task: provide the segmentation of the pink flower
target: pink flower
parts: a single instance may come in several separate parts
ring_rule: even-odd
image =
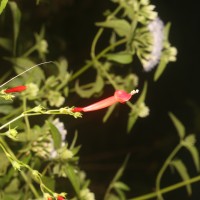
[[[73,110],[73,112],[88,112],[97,110],[105,108],[110,106],[118,102],[123,103],[124,103],[129,100],[134,94],[139,92],[139,90],[133,90],[132,92],[128,93],[122,90],[116,90],[113,96],[112,96],[100,101],[85,107],[75,107]]]
[[[5,93],[10,93],[21,92],[27,89],[27,87],[22,85],[23,86],[18,86],[4,90]]]

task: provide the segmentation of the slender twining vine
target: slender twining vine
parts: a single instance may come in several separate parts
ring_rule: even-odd
[[[141,69],[141,73],[153,73],[153,79],[155,83],[162,75],[168,63],[176,60],[177,49],[170,44],[169,37],[171,24],[162,21],[155,9],[149,0],[112,0],[114,9],[105,11],[103,21],[95,23],[97,30],[92,42],[89,54],[90,58],[76,72],[68,63],[67,59],[63,56],[56,58],[51,54],[50,50],[55,49],[50,41],[52,36],[48,31],[45,24],[41,25],[41,29],[34,32],[29,21],[32,17],[26,10],[25,1],[18,2],[5,0],[0,0],[0,48],[1,52],[0,65],[5,70],[1,73],[0,82],[0,200],[42,199],[47,200],[62,200],[66,199],[77,200],[94,200],[98,198],[90,188],[90,180],[86,178],[86,173],[79,168],[79,152],[81,146],[77,144],[78,131],[76,131],[71,142],[67,140],[67,130],[63,120],[63,116],[69,121],[85,117],[86,112],[97,112],[101,109],[106,110],[102,121],[108,123],[109,117],[114,113],[119,103],[124,103],[128,109],[126,130],[129,134],[138,119],[148,117],[150,109],[146,104],[146,96],[149,95],[147,81],[142,82],[136,72],[136,67]],[[132,190],[122,179],[123,175],[131,155],[127,156],[106,188],[102,200],[142,200],[156,198],[160,200],[165,199],[164,194],[185,186],[188,194],[192,195],[192,184],[200,180],[200,175],[191,178],[186,164],[178,156],[184,147],[190,152],[198,173],[200,169],[198,149],[195,145],[196,139],[194,134],[186,134],[185,127],[171,112],[169,115],[179,135],[179,142],[163,163],[156,178],[154,192],[136,197],[127,197],[127,192]],[[163,186],[163,178],[170,167],[181,176],[182,180],[169,186]],[[92,104],[75,105],[72,98],[74,94],[80,98],[91,98],[98,97]],[[42,0],[36,0],[34,9],[47,7],[52,5]],[[106,88],[110,88],[114,92],[103,99],[99,96],[104,93]],[[84,85],[82,78],[92,71],[92,75]],[[105,34],[110,37],[102,46],[101,41],[105,40]],[[135,57],[140,62],[135,65]],[[51,7],[48,12],[54,12]],[[56,48],[57,53],[62,49]],[[9,65],[9,70],[5,69]]]

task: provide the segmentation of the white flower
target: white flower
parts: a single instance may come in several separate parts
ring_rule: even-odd
[[[61,95],[58,91],[55,91],[51,90],[50,92],[49,90],[48,97],[48,98],[50,106],[54,106],[59,107],[62,105],[63,105],[63,104],[65,100],[66,99],[62,96]]]
[[[156,18],[156,19],[150,22],[147,27],[152,35],[152,43],[151,52],[148,59],[142,61],[143,65],[145,71],[149,71],[158,64],[158,63],[160,59],[163,47],[163,41],[164,37],[163,32],[164,25],[162,21],[158,18]]]
[[[39,42],[38,47],[38,51],[42,53],[47,53],[48,51],[48,44],[46,40],[44,39],[43,39]]]
[[[39,91],[38,85],[34,83],[28,83],[27,86],[28,90],[24,91],[24,92],[27,96],[28,99],[31,99],[36,97]]]
[[[80,198],[83,200],[95,200],[95,196],[94,193],[90,192],[91,191],[87,188],[80,191]]]
[[[138,108],[138,116],[142,118],[143,118],[149,115],[149,109],[145,104],[144,102],[143,102],[139,104],[137,110]]]

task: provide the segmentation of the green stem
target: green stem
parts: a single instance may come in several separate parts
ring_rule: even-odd
[[[185,181],[184,181],[171,185],[160,190],[159,193],[162,194],[169,192],[170,192],[177,189],[193,183],[200,181],[200,175],[195,177],[194,177]],[[144,200],[151,199],[157,197],[157,192],[153,192],[151,193],[137,197],[135,197],[128,200]]]
[[[30,139],[30,129],[31,131],[29,120],[27,115],[25,115],[24,118],[27,130],[27,138]],[[25,96],[23,99],[23,110],[26,111],[27,109],[27,101]]]
[[[35,45],[32,47],[24,53],[21,57],[27,57],[33,52],[37,49],[37,45]]]
[[[127,39],[125,38],[124,38],[120,40],[115,43],[114,43],[107,47],[103,50],[96,56],[96,60],[97,60],[104,56],[107,52],[111,50],[115,47],[120,45],[124,43],[126,43]],[[74,80],[76,78],[86,71],[92,66],[93,66],[93,61],[91,61],[89,62],[81,68],[77,72],[72,75],[70,81]]]
[[[26,174],[22,171],[20,171],[21,174],[23,178],[31,190],[35,197],[39,199],[40,197],[40,196],[35,188],[29,179],[28,179]]]
[[[23,167],[27,168],[33,175],[35,173],[32,173],[36,170],[33,170],[30,166],[19,161],[14,154],[10,148],[5,141],[1,138],[0,139],[0,146],[6,155],[9,160],[10,160],[11,164],[13,160],[14,161],[21,163]],[[40,196],[37,192],[36,190],[30,181],[27,179],[25,174],[20,171],[24,179],[32,191],[36,198],[39,198]],[[35,178],[37,178],[39,182],[41,189],[43,193],[46,192],[42,189],[44,189],[50,193],[53,194],[54,192],[43,183],[41,177],[39,176],[35,176]]]
[[[0,127],[0,131],[1,130],[12,123],[21,118],[25,116],[24,115],[22,112],[22,114],[11,120]]]
[[[171,153],[165,161],[157,176],[156,181],[156,190],[158,197],[159,195],[161,199],[162,197],[160,191],[160,185],[162,177],[165,171],[171,162],[174,157],[180,149],[181,149],[182,145],[180,142]]]
[[[94,61],[96,59],[95,52],[96,45],[98,41],[104,30],[103,28],[100,28],[95,36],[95,37],[92,43],[91,50],[91,57]]]

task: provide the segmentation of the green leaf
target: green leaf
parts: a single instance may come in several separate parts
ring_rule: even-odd
[[[78,80],[75,85],[75,89],[77,93],[78,94],[83,98],[89,98],[93,95],[100,92],[103,88],[104,86],[104,82],[103,78],[99,75],[97,75],[96,80],[91,88],[86,90],[87,89],[82,89],[79,85]]]
[[[20,27],[21,13],[17,5],[14,1],[10,1],[9,3],[11,10],[13,18],[13,33],[14,31],[13,36],[13,52],[15,56],[16,53],[16,46],[19,33]]]
[[[168,41],[170,29],[171,28],[171,24],[169,21],[165,26],[163,31],[164,33],[164,40],[167,41]]]
[[[59,131],[56,127],[55,125],[50,122],[48,122],[52,136],[54,144],[55,149],[59,149],[61,146],[61,144],[62,140],[61,135]]]
[[[165,50],[163,50],[161,57],[160,62],[158,66],[154,75],[154,81],[157,81],[160,77],[164,71],[169,61],[166,58]],[[167,24],[164,29],[163,31],[164,37],[164,47],[166,42],[167,44],[168,42],[169,32],[171,27],[171,23],[167,23]]]
[[[111,193],[111,195],[110,193],[106,199],[107,200],[120,200],[119,197],[114,194]]]
[[[177,131],[180,138],[181,139],[183,139],[185,135],[185,128],[181,122],[176,118],[174,114],[170,112],[169,115]]]
[[[185,146],[191,154],[192,155],[193,161],[195,165],[197,171],[199,172],[200,170],[200,166],[199,153],[197,148],[195,147],[197,146]]]
[[[123,191],[117,188],[115,188],[116,193],[118,194],[119,200],[127,200],[127,199]]]
[[[138,114],[134,111],[131,110],[129,114],[127,125],[127,132],[130,133],[130,132],[133,127],[135,123],[138,118]]]
[[[55,190],[55,181],[52,177],[42,176],[42,181],[45,185],[46,186],[53,191]]]
[[[175,167],[181,177],[183,181],[186,181],[190,179],[189,175],[186,168],[184,164],[181,160],[175,160],[171,162],[171,165]],[[192,194],[192,190],[191,185],[189,182],[186,186],[186,187],[188,194],[189,195],[191,195]]]
[[[0,113],[4,114],[8,114],[12,112],[10,111],[13,111],[13,106],[11,105],[0,105]]]
[[[129,134],[136,121],[138,117],[137,111],[135,110],[134,109],[134,107],[138,107],[137,106],[138,105],[143,102],[144,102],[145,98],[146,98],[147,88],[148,84],[147,86],[147,82],[145,82],[142,92],[140,96],[135,104],[136,104],[136,106],[134,106],[133,105],[133,109],[131,111],[130,111],[128,120],[127,125],[127,131]]]
[[[120,168],[119,168],[112,181],[112,183],[114,183],[120,179],[123,174],[128,161],[130,156],[129,155],[127,156],[126,157],[123,163]]]
[[[74,147],[76,143],[78,136],[78,131],[75,131],[75,135],[74,136],[71,144],[69,148],[69,150],[72,150]]]
[[[114,104],[108,108],[106,113],[103,118],[103,123],[105,123],[111,115],[115,108],[117,104]]]
[[[199,172],[200,170],[200,162],[199,153],[197,148],[194,144],[196,141],[195,135],[193,134],[191,134],[187,136],[184,140],[183,144],[185,148],[188,148],[186,149],[190,152],[194,163],[197,171]]]
[[[130,53],[124,52],[117,52],[119,53],[111,54],[106,54],[105,56],[108,60],[117,62],[121,64],[127,64],[132,63],[132,55]]]
[[[1,0],[0,7],[0,15],[2,13],[6,6],[8,2],[8,0]]]
[[[12,50],[12,44],[11,40],[6,38],[0,37],[0,46],[7,50],[11,52]]]
[[[124,183],[120,181],[116,182],[113,184],[113,187],[121,190],[128,191],[131,189]]]
[[[127,37],[127,35],[128,37],[131,31],[131,27],[130,25],[126,20],[122,19],[113,19],[108,21],[103,22],[99,22],[95,24],[98,26],[104,27],[108,28],[110,28],[114,29],[114,30],[118,35],[122,37],[125,36]]]
[[[19,74],[31,67],[37,64],[28,58],[18,57],[20,58],[6,58],[4,59],[10,61],[14,66],[15,64],[14,68],[17,74]],[[40,84],[43,79],[44,81],[45,75],[44,77],[44,72],[42,71],[40,67],[37,67],[30,71],[27,71],[24,75],[23,73],[23,77],[26,81],[27,82],[33,82],[39,84]]]
[[[6,194],[7,193],[11,193],[16,192],[18,191],[20,182],[19,181],[17,178],[14,178],[5,189]]]
[[[6,156],[2,151],[0,148],[0,164],[1,162],[0,167],[0,177],[3,177],[7,171],[7,169],[10,163],[9,162]],[[2,187],[1,183],[4,182],[0,180],[0,187]]]
[[[74,156],[78,153],[81,147],[81,145],[80,145],[76,147],[75,147],[72,149],[71,150]]]
[[[157,81],[164,71],[168,63],[166,60],[164,55],[162,56],[161,57],[160,62],[158,66],[154,75],[154,81]]]
[[[140,103],[144,102],[144,101],[146,97],[148,85],[146,81],[144,84],[144,86],[142,92],[137,101],[136,104],[140,104]]]
[[[80,185],[76,172],[75,174],[75,170],[73,166],[69,165],[67,165],[65,169],[66,171],[66,173],[77,195],[78,193],[79,195],[80,189]]]

